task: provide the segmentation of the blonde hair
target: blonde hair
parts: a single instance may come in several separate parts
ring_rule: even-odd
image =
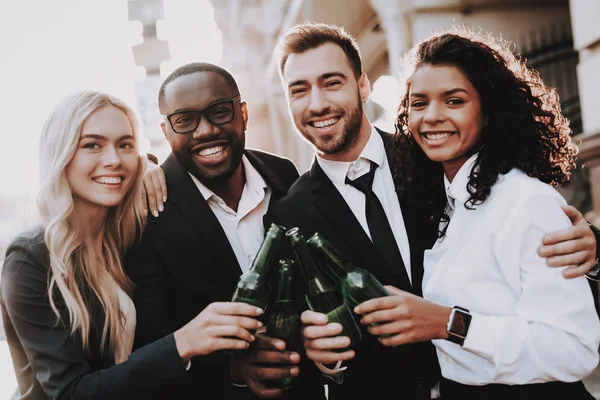
[[[143,229],[145,220],[141,197],[141,184],[145,164],[143,158],[139,156],[137,173],[131,186],[120,205],[110,208],[105,223],[101,254],[84,236],[73,222],[77,218],[74,211],[73,196],[67,179],[66,170],[77,149],[83,124],[94,111],[106,107],[115,107],[124,112],[130,122],[135,140],[139,144],[139,129],[134,112],[122,101],[108,94],[91,91],[78,91],[60,102],[45,122],[40,139],[40,161],[41,185],[37,200],[40,213],[45,223],[45,242],[48,248],[50,257],[49,295],[51,307],[59,319],[61,318],[54,297],[57,288],[67,307],[71,326],[71,334],[80,333],[85,353],[90,351],[89,339],[91,330],[90,295],[96,297],[104,312],[100,352],[104,354],[107,344],[111,355],[115,355],[118,341],[122,335],[123,323],[115,282],[127,293],[132,295],[133,283],[124,272],[121,261],[123,255]]]

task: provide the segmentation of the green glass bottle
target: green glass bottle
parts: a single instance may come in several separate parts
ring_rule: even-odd
[[[235,290],[231,299],[232,302],[242,302],[256,306],[263,309],[263,319],[268,303],[271,290],[269,282],[270,270],[276,259],[279,243],[283,237],[285,229],[277,224],[272,224],[267,232],[250,269],[241,275],[237,282]],[[242,350],[235,350],[228,352],[235,357],[242,357],[248,354],[248,349]]]
[[[277,290],[274,301],[269,308],[269,312],[266,317],[266,332],[267,336],[283,340],[286,344],[286,351],[292,351],[299,352],[301,348],[301,320],[298,312],[293,294],[293,275],[294,261],[290,259],[281,259],[279,263]],[[289,377],[282,379],[263,381],[264,386],[271,388],[286,388],[291,386],[293,378]]]
[[[387,291],[377,279],[370,271],[357,267],[349,260],[340,253],[330,242],[317,232],[307,242],[311,248],[325,260],[327,266],[333,269],[335,274],[340,278],[340,286],[343,294],[348,302],[349,307],[352,309],[363,302],[375,298],[390,295]]]
[[[356,322],[336,282],[327,275],[316,256],[312,251],[298,228],[293,228],[286,232],[286,236],[290,238],[295,255],[303,273],[305,288],[305,292],[307,303],[310,309],[327,315],[329,323],[336,322],[342,324],[343,330],[339,335],[349,337],[351,341],[349,347],[352,347],[361,341],[362,337],[361,331]]]
[[[326,239],[317,232],[307,242],[311,247],[325,262],[328,267],[332,269],[334,274],[339,277],[340,286],[343,294],[348,304],[351,309],[364,302],[371,299],[386,296],[390,296],[388,292],[375,276],[368,270],[357,267]],[[392,335],[381,335],[386,338]],[[376,322],[369,325],[376,326]]]

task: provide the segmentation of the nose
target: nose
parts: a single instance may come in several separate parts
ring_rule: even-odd
[[[320,89],[316,89],[311,91],[310,98],[309,111],[315,114],[321,114],[329,108],[329,103],[324,95]]]
[[[203,136],[209,135],[213,135],[217,133],[218,133],[218,127],[209,122],[207,118],[203,115],[202,115],[197,128],[196,129],[193,133],[193,137],[195,138],[199,138]]]
[[[442,108],[438,102],[431,102],[427,107],[423,119],[424,123],[433,124],[443,121],[445,117]]]
[[[122,161],[119,153],[116,147],[112,146],[106,146],[103,152],[102,157],[102,163],[104,167],[112,168],[119,167]]]

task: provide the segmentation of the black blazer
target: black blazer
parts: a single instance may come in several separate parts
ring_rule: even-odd
[[[327,238],[356,265],[369,270],[384,284],[389,284],[421,296],[421,285],[423,274],[423,253],[430,240],[420,229],[419,220],[405,198],[399,194],[399,200],[409,240],[411,252],[411,261],[412,285],[404,271],[394,271],[387,268],[382,258],[341,195],[315,160],[310,170],[300,177],[285,196],[272,206],[268,214],[271,219],[290,228],[296,226],[300,228],[306,238],[318,231]],[[408,399],[415,398],[416,392],[428,393],[427,387],[435,383],[439,377],[439,367],[434,348],[431,342],[407,345],[391,348],[381,345],[373,336],[363,329],[363,340],[356,348],[356,358],[344,364],[349,367],[344,373],[344,384],[330,384],[330,400],[345,399],[378,398],[378,393],[396,393]],[[379,131],[383,139],[389,161],[392,143],[390,134]]]
[[[18,383],[18,387],[13,399],[129,399],[138,398],[143,399],[156,398],[157,391],[166,381],[178,379],[186,375],[185,367],[177,352],[173,336],[169,335],[131,354],[128,360],[118,365],[114,365],[114,360],[100,352],[101,327],[104,321],[104,314],[97,300],[88,293],[89,307],[92,321],[90,339],[91,354],[84,354],[80,334],[71,335],[68,312],[60,294],[54,298],[62,318],[60,322],[51,308],[48,295],[49,269],[49,254],[43,238],[44,232],[42,228],[35,228],[19,235],[8,247],[2,271],[1,288],[1,307],[4,326]]]
[[[150,343],[159,337],[179,329],[195,317],[212,302],[230,300],[236,283],[242,271],[223,229],[186,170],[170,155],[162,166],[164,170],[168,187],[168,198],[164,210],[158,218],[150,218],[140,243],[129,252],[125,261],[126,270],[137,285],[134,297],[137,314],[136,338],[134,348]],[[235,399],[256,398],[249,389],[233,387],[229,373],[229,357],[221,351],[192,359],[191,376],[183,382],[164,388],[165,398],[186,398],[185,393],[213,393],[211,399]],[[291,161],[271,154],[255,150],[246,150],[244,154],[265,180],[272,190],[271,202],[281,198],[298,176],[297,169]],[[324,399],[322,385],[304,383],[316,369],[308,360],[307,368],[301,367],[301,375],[294,387],[286,392],[287,398],[310,399]]]

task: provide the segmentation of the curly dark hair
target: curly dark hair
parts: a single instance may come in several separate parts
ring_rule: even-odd
[[[406,77],[406,91],[401,98],[396,121],[395,147],[390,162],[397,190],[404,193],[427,221],[427,229],[437,229],[441,221],[448,221],[445,209],[447,201],[443,184],[441,163],[430,160],[416,143],[408,127],[410,76],[422,65],[449,65],[457,67],[467,77],[479,94],[482,112],[488,122],[482,130],[480,146],[472,151],[479,153],[469,176],[467,189],[470,196],[465,205],[470,208],[485,201],[500,174],[505,174],[514,168],[518,168],[528,175],[555,186],[568,180],[578,149],[571,140],[571,130],[568,122],[561,112],[559,99],[555,90],[544,85],[538,73],[526,65],[526,60],[512,53],[508,43],[498,38],[461,27],[455,27],[434,35],[414,47],[404,58],[404,73]],[[439,231],[439,236],[443,236],[445,228]]]

